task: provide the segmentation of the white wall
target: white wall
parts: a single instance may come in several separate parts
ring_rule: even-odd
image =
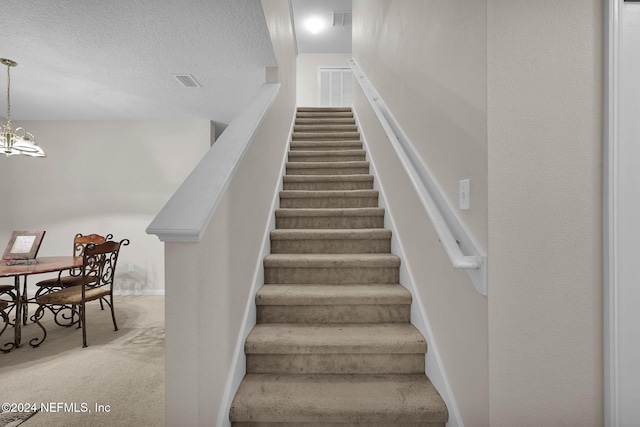
[[[353,55],[431,170],[449,198],[457,208],[459,180],[471,178],[471,210],[457,212],[482,246],[486,248],[487,236],[487,135],[486,112],[486,0],[423,1],[374,0],[370,2],[354,1],[353,37],[359,37],[353,44]],[[355,6],[367,19],[355,18]]]
[[[351,54],[299,54],[297,57],[297,105],[303,107],[314,107],[320,105],[319,94],[319,68],[324,67],[342,67],[349,68],[348,60],[351,58]]]
[[[486,83],[486,10],[484,2],[455,1],[353,0],[353,55],[422,157],[446,191],[450,201],[457,202],[458,180],[466,178],[472,179],[471,210],[460,213],[484,248],[487,240]],[[463,423],[469,426],[489,425],[487,341],[487,300],[477,292],[465,272],[454,270],[398,159],[357,84],[354,88],[354,105],[382,186],[397,227],[396,231],[407,255],[403,262],[412,270],[419,301],[424,307]]]
[[[490,420],[492,426],[603,426],[602,255],[602,219],[603,55],[602,2],[598,0],[578,1],[533,2],[528,0],[488,0],[487,16],[488,28],[489,257],[489,300]]]
[[[271,204],[276,194],[295,110],[295,52],[288,0],[264,0],[263,7],[277,60],[280,91],[242,159],[212,217],[201,241],[197,243],[165,243],[165,253],[167,277],[166,312],[166,425],[220,426],[218,419],[228,420],[228,413],[218,414],[229,375],[235,362],[234,353],[242,338],[243,315],[248,303],[255,301],[251,291],[255,274],[261,272],[261,253],[263,240],[273,213]]]
[[[19,124],[35,135],[47,155],[43,158],[32,158],[24,156],[0,157],[0,169],[12,185],[3,187],[1,195],[8,196],[12,203],[3,204],[3,224],[0,230],[0,246],[9,241],[11,230],[47,230],[38,256],[72,255],[73,236],[77,233],[113,234],[115,239],[130,238],[131,244],[123,249],[120,256],[116,289],[128,292],[146,292],[155,293],[164,291],[164,264],[163,245],[156,237],[147,235],[144,230],[180,184],[210,147],[212,125],[206,120],[185,121],[24,121]],[[130,264],[134,271],[128,271]]]

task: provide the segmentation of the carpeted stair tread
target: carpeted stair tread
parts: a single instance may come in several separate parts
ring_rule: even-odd
[[[351,149],[349,150],[344,150],[340,151],[332,150],[325,150],[321,151],[313,150],[299,150],[289,153],[289,156],[297,156],[320,157],[326,155],[339,155],[343,156],[356,155],[365,155],[366,153],[364,149]]]
[[[324,216],[331,217],[337,216],[346,217],[352,216],[356,217],[365,216],[384,216],[384,208],[376,207],[371,208],[338,208],[316,209],[293,209],[279,208],[275,210],[276,217],[320,217]]]
[[[323,240],[327,239],[344,240],[391,239],[391,230],[387,229],[322,229],[318,230],[314,229],[277,229],[271,231],[271,240]]]
[[[354,174],[352,175],[285,175],[283,178],[283,190],[317,190],[321,191],[326,190],[352,190],[373,189],[374,185],[374,180],[373,175],[367,174]]]
[[[375,267],[379,268],[400,267],[400,258],[392,254],[270,254],[264,257],[264,267],[287,267],[310,268],[327,267],[331,268],[350,267]]]
[[[322,125],[326,124],[349,125],[355,125],[356,123],[354,118],[344,118],[338,117],[334,118],[328,117],[315,117],[311,118],[296,118],[296,125]]]
[[[294,151],[290,151],[288,158],[289,162],[331,162],[354,161],[366,161],[366,156],[365,151],[361,149],[356,149],[352,150],[312,150],[308,151],[302,150]]]
[[[298,107],[296,112],[311,112],[315,113],[332,112],[345,112],[352,113],[352,111],[351,107]]]
[[[284,190],[280,192],[280,206],[283,208],[346,208],[369,207],[374,207],[378,205],[378,190],[366,189],[360,190]]]
[[[302,141],[292,141],[290,147],[290,152],[305,151],[320,150],[322,151],[327,150],[338,151],[343,150],[360,149],[364,146],[361,140],[352,140],[312,141]]]
[[[331,305],[335,304],[344,305],[396,304],[410,304],[412,299],[410,292],[400,284],[369,284],[311,285],[294,285],[263,285],[256,294],[256,304],[264,306],[269,305],[279,306],[302,305]]]
[[[297,425],[301,423],[363,423],[378,423],[385,426],[404,425],[404,423],[441,423],[442,427],[449,417],[446,406],[425,374],[403,375],[291,375],[250,374],[245,377],[232,404],[231,411],[231,419],[235,422],[288,422]]]
[[[355,123],[351,124],[301,124],[297,122],[294,126],[294,133],[297,132],[357,132],[357,127]]]
[[[353,112],[339,112],[328,111],[326,112],[298,112],[295,118],[321,118],[325,117],[330,118],[353,118]]]
[[[339,197],[357,198],[360,197],[378,197],[379,193],[378,190],[331,190],[325,191],[303,190],[282,190],[280,193],[280,199],[289,198],[316,198]]]
[[[287,184],[292,183],[304,183],[327,182],[362,182],[373,183],[374,179],[373,175],[369,174],[354,174],[352,175],[285,175],[283,178],[283,183]]]
[[[340,162],[286,162],[286,170],[288,175],[299,175],[303,174],[318,175],[341,175],[364,174],[369,174],[369,161],[342,161]]]
[[[388,354],[427,353],[427,344],[420,332],[412,325],[408,323],[339,324],[270,323],[256,325],[250,333],[245,342],[245,353],[250,354],[374,354],[384,353]]]
[[[360,229],[277,229],[271,231],[271,253],[338,253],[342,254],[353,253],[389,253],[391,248],[391,231],[383,228],[362,228]]]
[[[346,229],[373,228],[380,228],[384,227],[384,208],[374,207],[376,208],[334,208],[316,209],[294,208],[279,208],[275,210],[276,228],[281,229],[329,229],[333,228]]]
[[[360,140],[360,133],[356,131],[317,132],[308,131],[310,132],[292,132],[292,140],[334,140],[338,139],[342,140],[345,139]]]

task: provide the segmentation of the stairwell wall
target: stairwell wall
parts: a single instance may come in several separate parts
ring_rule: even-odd
[[[408,2],[399,0],[353,0],[353,54],[453,202],[458,198],[453,186],[467,174],[471,177],[471,210],[460,215],[487,249],[489,264],[488,296],[483,302],[459,288],[470,284],[452,272],[433,233],[425,222],[393,155],[357,87],[354,103],[392,211],[432,329],[455,397],[465,425],[573,425],[598,426],[603,424],[602,262],[602,169],[603,103],[602,4],[601,0],[544,2],[501,0]]]
[[[486,3],[461,0],[412,2],[397,0],[353,0],[353,56],[360,65],[446,193],[450,201],[457,201],[458,180],[471,178],[471,210],[458,212],[483,247],[487,247],[487,152],[486,109]],[[453,268],[428,218],[384,133],[359,86],[354,84],[354,106],[391,213],[407,257],[403,260],[411,270],[417,295],[425,310],[462,423],[475,426],[489,425],[487,299],[476,292],[466,273]]]
[[[242,337],[243,318],[256,274],[256,267],[261,265],[262,242],[272,214],[272,202],[279,183],[281,168],[295,111],[296,94],[295,81],[295,52],[288,0],[269,0],[262,3],[277,60],[280,91],[254,137],[218,205],[200,242],[196,243],[165,242],[165,258],[167,273],[167,283],[188,283],[194,292],[183,293],[178,286],[167,286],[167,300],[172,299],[173,305],[167,304],[167,317],[181,318],[181,322],[167,322],[167,341],[172,336],[198,345],[185,348],[173,344],[171,353],[166,355],[167,371],[171,365],[171,377],[167,376],[166,400],[166,425],[216,426],[218,419],[228,420],[228,414],[219,414],[220,404],[225,398],[225,388],[229,374],[235,364],[234,351]],[[180,325],[190,325],[185,329],[173,329]]]

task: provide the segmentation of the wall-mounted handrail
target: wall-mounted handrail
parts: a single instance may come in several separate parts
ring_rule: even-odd
[[[388,108],[355,60],[351,58],[349,62],[354,74],[400,160],[450,260],[453,267],[457,269],[464,269],[471,279],[476,290],[483,295],[487,296],[487,257],[485,252],[453,208],[434,176],[418,154],[413,145],[402,130]]]
[[[199,242],[207,226],[235,171],[251,143],[254,135],[279,92],[280,83],[263,85],[249,103],[232,121],[215,143],[158,214],[146,230],[147,234],[156,234],[162,242]]]

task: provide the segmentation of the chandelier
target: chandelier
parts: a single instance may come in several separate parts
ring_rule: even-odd
[[[12,60],[4,58],[0,58],[0,62],[7,66],[7,124],[0,126],[0,153],[4,153],[7,156],[23,154],[34,157],[45,157],[44,151],[36,144],[34,136],[21,127],[12,130],[11,112],[10,109],[10,68],[17,66],[16,62]]]

